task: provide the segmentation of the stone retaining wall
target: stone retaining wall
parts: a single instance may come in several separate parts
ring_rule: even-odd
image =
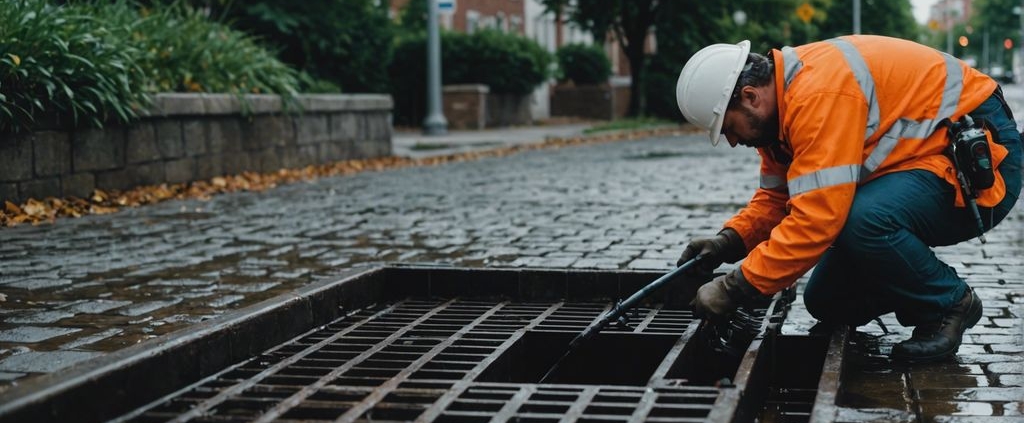
[[[172,93],[155,96],[153,107],[131,125],[69,130],[43,130],[17,135],[0,135],[0,201],[20,202],[30,198],[70,196],[86,197],[95,189],[124,189],[140,185],[187,182],[246,171],[265,172],[348,159],[378,157],[391,154],[391,115],[393,104],[390,95],[303,95],[298,98],[298,107],[284,108],[280,97],[271,95],[251,95],[243,102],[233,95]]]
[[[629,85],[624,86],[609,84],[585,85],[580,86],[562,85],[555,86],[552,90],[550,112],[552,116],[568,116],[602,120],[612,120],[623,117],[627,114],[630,97]]]
[[[485,128],[487,116],[487,101],[489,93],[489,86],[480,84],[467,84],[465,85],[448,85],[443,87],[443,111],[450,129],[463,129],[480,130]]]

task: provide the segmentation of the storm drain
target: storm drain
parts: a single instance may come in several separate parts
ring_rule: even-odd
[[[692,363],[691,368],[681,359],[697,323],[689,309],[640,308],[631,316],[631,327],[613,327],[600,334],[547,384],[537,383],[565,350],[571,338],[611,307],[608,303],[523,302],[454,299],[411,299],[363,308],[117,419],[130,422],[406,421],[470,423],[474,422],[641,421],[703,421],[711,411],[720,390],[705,383],[718,375],[700,375],[702,363]]]

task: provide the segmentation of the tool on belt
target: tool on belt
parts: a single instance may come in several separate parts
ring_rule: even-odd
[[[637,305],[659,288],[691,268],[704,259],[705,255],[698,255],[685,263],[642,288],[624,301],[620,301],[614,308],[588,327],[571,341],[566,352],[549,370],[541,379],[539,383],[544,383],[561,365],[567,357],[583,343],[592,338],[611,323],[615,322],[621,326],[627,326],[626,312]]]
[[[983,243],[987,242],[984,236],[984,227],[976,201],[979,191],[990,188],[994,184],[995,176],[990,152],[984,127],[984,121],[972,119],[969,115],[965,115],[959,121],[949,123],[948,128],[951,142],[946,152],[952,160],[963,198],[974,217],[979,233],[979,240]]]

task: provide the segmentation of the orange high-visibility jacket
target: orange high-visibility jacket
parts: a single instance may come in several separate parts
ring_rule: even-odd
[[[912,169],[927,169],[958,188],[951,162],[942,152],[949,144],[946,127],[939,124],[945,118],[956,120],[975,109],[997,89],[996,82],[963,62],[931,48],[901,39],[865,35],[843,37],[793,48],[773,50],[781,145],[757,150],[762,159],[760,186],[747,206],[724,224],[740,234],[749,252],[740,268],[747,280],[765,295],[784,289],[809,270],[835,240],[846,221],[857,186],[887,173]],[[1005,195],[1005,184],[997,171],[995,186],[980,193],[978,205],[992,207]],[[994,164],[998,166],[1008,152],[1004,147],[989,140]],[[958,193],[957,205],[964,205]]]

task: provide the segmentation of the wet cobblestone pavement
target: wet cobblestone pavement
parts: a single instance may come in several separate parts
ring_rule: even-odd
[[[207,201],[174,201],[108,215],[58,221],[55,225],[25,226],[0,231],[0,390],[38,374],[48,372],[170,332],[353,268],[391,262],[440,263],[462,266],[534,267],[669,270],[689,238],[715,233],[725,219],[746,202],[757,183],[758,157],[749,149],[710,148],[704,136],[691,135],[533,152],[441,166],[366,173],[291,185],[264,192],[223,195]],[[995,422],[1024,421],[1024,213],[1020,204],[988,237],[990,243],[940,249],[936,252],[966,277],[985,302],[985,319],[967,334],[957,362],[911,368],[898,368],[885,358],[893,343],[910,336],[890,315],[882,319],[892,333],[885,335],[875,324],[860,329],[856,335],[862,389],[847,393],[849,421],[922,421]],[[813,323],[798,301],[783,333],[804,331]]]

